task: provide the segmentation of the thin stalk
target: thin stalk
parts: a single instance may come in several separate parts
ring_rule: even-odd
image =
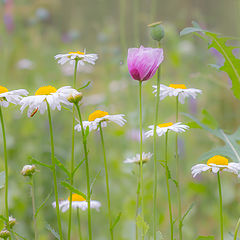
[[[71,158],[70,175],[70,184],[73,185],[73,180],[74,182],[73,176],[74,166],[75,148],[75,129],[74,131],[75,123],[75,110],[73,106],[72,113],[72,141]],[[70,190],[70,197],[69,202],[70,200],[69,209],[69,214],[68,231],[68,240],[72,239],[71,238],[71,231],[72,213],[72,190]],[[76,59],[75,61],[74,74],[73,87],[75,90],[76,86],[76,81],[77,71],[78,59]]]
[[[2,129],[3,143],[4,154],[5,170],[5,215],[7,220],[6,224],[7,230],[10,230],[9,225],[9,218],[8,201],[8,163],[7,154],[6,137],[5,128],[3,116],[2,109],[0,105],[0,116]],[[10,238],[11,240],[11,237]]]
[[[79,235],[79,239],[82,240],[81,226],[81,221],[80,217],[79,208],[77,208],[77,215],[78,223]]]
[[[173,218],[172,214],[171,199],[169,183],[169,177],[168,160],[168,133],[167,131],[165,138],[165,167],[166,181],[168,197],[169,213],[170,222],[171,234],[171,240],[173,240]]]
[[[221,240],[223,240],[223,219],[222,204],[222,191],[221,187],[220,174],[218,170],[217,177],[218,175],[218,179],[219,195],[219,204],[220,220],[220,224],[221,236]]]
[[[90,185],[89,168],[88,158],[87,143],[87,139],[85,137],[85,132],[83,126],[81,113],[78,104],[75,104],[78,114],[81,127],[82,136],[84,149],[85,159],[86,172],[87,182],[87,193],[88,211],[88,224],[89,240],[92,240],[91,220],[91,215],[90,200],[91,194],[90,189]]]
[[[33,216],[34,228],[35,240],[39,239],[38,238],[37,225],[35,213],[36,213],[36,209],[35,196],[35,187],[34,180],[33,176],[30,176],[31,184],[31,190],[32,202]]]
[[[153,225],[154,229],[154,240],[156,240],[156,232],[157,226],[156,228],[157,222],[157,178],[158,180],[157,171],[157,135],[156,131],[158,122],[159,106],[160,99],[159,94],[160,96],[160,67],[158,68],[157,79],[157,89],[155,115],[154,134],[153,144],[154,154],[154,181],[153,200],[153,215],[154,221]],[[160,42],[158,42],[158,46],[160,49]]]
[[[178,212],[179,230],[179,240],[182,240],[182,219],[181,198],[180,181],[180,166],[178,150],[178,134],[177,132],[175,138],[175,142],[176,152],[175,150],[176,158],[176,174],[177,186],[176,184],[177,189],[178,207]],[[176,100],[176,123],[178,122],[179,112],[179,98],[177,95]]]
[[[139,117],[140,123],[139,121],[140,131],[140,183],[141,201],[141,211],[142,221],[144,221],[144,210],[143,187],[143,169],[142,152],[143,139],[142,132],[142,83],[143,82],[139,81]],[[144,230],[142,227],[142,239],[144,240]],[[144,227],[144,224],[143,225]]]
[[[238,231],[240,226],[240,218],[239,218],[235,228],[234,239],[235,240],[237,240]]]
[[[59,207],[59,202],[58,193],[57,184],[56,167],[55,155],[54,148],[53,131],[51,116],[50,109],[48,102],[47,103],[48,117],[49,123],[49,127],[51,142],[51,150],[52,168],[53,175],[54,187],[55,196],[56,206],[57,217],[58,227],[59,231],[60,239],[63,240],[63,236],[61,222]]]
[[[105,174],[106,187],[107,193],[108,210],[109,220],[109,227],[111,239],[113,240],[113,236],[112,221],[112,217],[111,208],[110,199],[109,180],[108,171],[106,155],[105,147],[104,142],[103,133],[101,125],[101,121],[99,124],[99,127],[100,131],[102,146],[104,160]]]
[[[135,226],[136,236],[136,240],[138,240],[138,231],[137,218],[139,210],[139,203],[140,187],[140,163],[139,165],[139,170],[137,184],[137,190],[136,194],[137,192],[136,207],[136,221]]]

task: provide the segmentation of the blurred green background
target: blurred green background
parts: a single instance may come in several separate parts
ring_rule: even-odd
[[[185,105],[181,105],[181,112],[186,112],[201,118],[201,113],[204,108],[213,115],[223,129],[230,133],[235,131],[240,124],[239,109],[240,105],[231,92],[227,75],[217,72],[207,65],[220,60],[212,52],[208,51],[206,42],[191,36],[180,38],[178,33],[185,27],[190,26],[192,20],[196,20],[202,27],[231,36],[239,36],[240,2],[235,0],[220,0],[216,1],[198,0],[173,0],[169,1],[145,0],[96,0],[92,1],[70,0],[66,1],[24,0],[0,0],[0,84],[11,90],[22,88],[27,89],[32,95],[40,86],[53,85],[58,88],[65,85],[71,85],[73,80],[72,69],[67,66],[61,67],[54,59],[55,54],[86,49],[88,53],[96,53],[100,56],[95,66],[88,65],[79,70],[77,85],[82,86],[90,80],[92,84],[83,91],[84,98],[82,109],[85,120],[92,111],[99,109],[107,111],[111,114],[124,113],[128,123],[122,128],[110,123],[104,130],[109,168],[112,208],[115,217],[120,211],[123,215],[115,229],[116,240],[134,239],[135,229],[136,180],[137,166],[123,164],[124,159],[135,155],[139,151],[138,132],[139,125],[138,114],[138,83],[129,76],[126,63],[127,48],[141,45],[156,47],[156,43],[151,40],[147,25],[155,21],[164,21],[165,37],[162,43],[165,59],[162,65],[162,84],[183,83],[190,87],[202,89],[204,93],[195,101],[188,101]],[[33,239],[32,213],[30,187],[27,180],[20,173],[23,166],[30,163],[29,156],[50,164],[50,144],[47,115],[36,114],[33,118],[27,118],[25,111],[22,116],[17,105],[3,110],[6,124],[8,153],[10,166],[9,172],[10,180],[10,214],[18,219],[15,231],[29,239]],[[183,207],[184,212],[194,202],[194,206],[184,223],[184,240],[193,240],[199,235],[215,235],[219,240],[218,192],[216,177],[206,174],[196,180],[192,179],[190,170],[202,154],[221,143],[201,129],[193,129],[180,137],[181,148],[181,176]],[[108,238],[107,205],[102,150],[98,133],[91,133],[89,137],[90,164],[91,180],[101,171],[96,181],[93,191],[93,198],[102,201],[101,212],[92,211],[93,239],[103,240]],[[229,234],[233,230],[240,213],[239,204],[239,179],[229,174],[222,176],[224,212],[225,239],[232,239]],[[72,117],[70,111],[53,112],[54,136],[57,157],[69,168],[70,162]],[[158,214],[158,228],[165,239],[169,239],[169,226],[164,171],[159,163]],[[152,233],[153,160],[144,166],[144,183],[146,220],[150,226],[147,239],[151,239]],[[42,209],[37,220],[41,240],[55,239],[45,227],[48,223],[57,230],[55,210],[50,206],[54,199],[53,193],[50,199]],[[39,172],[35,175],[37,204],[38,207],[43,200],[53,189],[51,171],[39,166]],[[145,130],[153,123],[155,102],[151,87],[156,81],[155,77],[143,85],[144,119],[143,126]],[[168,98],[160,103],[160,122],[175,121],[175,100]],[[83,165],[77,172],[74,185],[86,193],[85,166]],[[68,198],[69,192],[59,184],[68,177],[58,168],[59,196],[63,199]],[[81,135],[76,133],[76,164],[83,159]],[[171,135],[169,144],[170,169],[175,176],[174,150],[174,139]],[[87,215],[84,211],[81,216],[83,234],[87,240]],[[171,184],[174,213],[177,217],[177,202],[175,185]],[[74,212],[72,239],[78,239],[76,212]],[[152,138],[144,141],[144,152],[152,152]],[[2,139],[0,137],[0,171],[4,170]],[[67,230],[68,212],[61,215],[65,235]],[[4,192],[1,188],[0,211],[4,214]],[[159,139],[159,151],[163,159],[163,139]],[[188,119],[181,115],[181,120],[188,122]]]

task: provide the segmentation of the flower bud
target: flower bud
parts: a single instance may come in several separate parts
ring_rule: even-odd
[[[14,228],[13,227],[16,223],[16,219],[11,216],[10,215],[8,224],[10,228]]]
[[[150,32],[152,39],[157,41],[161,41],[162,38],[163,40],[164,34],[164,29],[162,25],[162,22],[154,22],[156,23],[149,24],[148,27],[150,28]]]
[[[29,176],[29,177],[33,175],[36,171],[36,169],[35,165],[25,165],[22,170],[21,173],[23,176]]]
[[[9,236],[10,238],[10,232],[8,230],[4,229],[0,232],[0,238],[7,239]]]
[[[78,104],[80,100],[81,101],[83,97],[83,96],[81,92],[76,93],[78,94],[72,94],[67,98],[69,102],[76,104]]]

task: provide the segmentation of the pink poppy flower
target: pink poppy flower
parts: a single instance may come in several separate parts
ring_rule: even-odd
[[[159,66],[162,62],[164,58],[163,51],[163,49],[157,48],[145,48],[142,46],[139,48],[132,48],[128,49],[128,55],[127,60],[129,72],[133,79],[136,80],[141,81],[145,81],[153,77],[157,70]]]

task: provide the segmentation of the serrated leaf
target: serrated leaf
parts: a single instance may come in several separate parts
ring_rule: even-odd
[[[117,216],[110,229],[112,231],[113,231],[115,227],[120,220],[121,216],[122,213],[120,212]]]
[[[149,229],[149,226],[144,220],[141,216],[142,215],[138,215],[136,219],[136,223],[138,227],[138,228],[143,229],[143,235],[145,236],[147,233]]]
[[[200,236],[195,240],[214,240],[214,236]]]
[[[4,188],[5,184],[5,172],[3,171],[1,172],[0,173],[0,189]]]
[[[69,178],[71,174],[70,173],[67,169],[60,161],[61,160],[58,160],[55,156],[55,159],[56,165],[68,175]]]
[[[71,191],[77,194],[78,194],[84,198],[87,199],[87,196],[83,193],[73,186],[66,182],[62,181],[61,184],[63,186],[67,188]]]
[[[35,217],[36,218],[40,210],[42,209],[49,199],[52,193],[52,190],[41,204],[40,207],[36,210]]]
[[[46,229],[50,231],[58,240],[60,240],[60,237],[58,233],[48,224],[46,225]]]

